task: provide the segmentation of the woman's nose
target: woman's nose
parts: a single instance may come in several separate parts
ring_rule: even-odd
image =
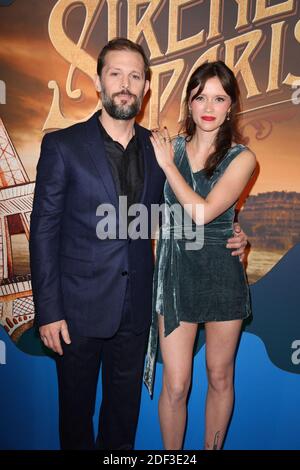
[[[213,105],[211,101],[207,100],[205,108],[206,113],[207,112],[211,112],[213,109]]]

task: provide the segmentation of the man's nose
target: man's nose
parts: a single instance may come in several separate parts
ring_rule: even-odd
[[[129,88],[129,78],[127,77],[123,77],[122,84],[121,83],[122,88],[127,89]]]

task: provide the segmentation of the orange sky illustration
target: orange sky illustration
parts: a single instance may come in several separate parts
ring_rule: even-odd
[[[51,44],[48,34],[48,18],[56,0],[39,1],[29,0],[25,2],[16,1],[9,7],[0,7],[0,79],[6,83],[7,92],[6,105],[0,105],[0,114],[29,176],[30,180],[35,180],[35,169],[39,154],[40,142],[43,134],[41,130],[47,118],[51,104],[53,91],[48,88],[48,81],[57,80],[61,91],[65,91],[65,84],[70,64],[59,55]],[[256,154],[260,165],[260,175],[250,194],[269,191],[300,191],[300,159],[298,142],[300,130],[300,106],[289,102],[244,114],[242,121],[245,125],[244,132],[250,139],[249,146]],[[72,102],[63,92],[62,110],[70,118],[82,119],[93,111],[97,103],[97,99],[92,80],[80,71],[76,76],[75,85],[83,90],[83,96],[80,100]],[[179,92],[165,107],[161,115],[161,122],[169,127],[172,134],[176,133],[179,127],[178,120]],[[243,97],[243,105],[250,109],[263,104],[291,99],[292,90],[283,84],[275,97],[267,96],[264,89],[259,99],[248,102]],[[290,49],[294,50],[294,57],[299,57],[300,45],[288,37],[291,43],[289,47],[288,58],[284,75],[290,71],[292,53]],[[95,69],[97,52],[104,44],[103,31],[98,45],[94,40],[89,46],[89,52],[95,59]],[[262,76],[263,54],[257,60],[257,73]],[[80,26],[80,10],[71,27],[71,32]],[[268,137],[260,140],[257,131],[260,127],[263,132],[269,132]],[[298,68],[294,66],[293,73],[300,75],[299,63]],[[290,20],[295,25],[295,17]],[[264,80],[259,76],[259,82]]]

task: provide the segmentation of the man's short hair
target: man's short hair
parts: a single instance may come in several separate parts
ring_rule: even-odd
[[[144,63],[144,68],[145,80],[150,79],[150,64],[148,59],[143,49],[139,44],[135,43],[130,40],[126,38],[121,37],[117,37],[108,42],[99,53],[97,64],[97,73],[101,78],[101,73],[103,68],[105,64],[105,58],[106,54],[110,51],[119,51],[126,50],[138,53],[142,56]]]

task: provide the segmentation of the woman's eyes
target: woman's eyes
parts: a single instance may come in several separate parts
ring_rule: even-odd
[[[201,101],[205,100],[205,97],[201,95],[198,96],[194,99],[197,101]],[[218,96],[220,97],[217,97],[214,99],[218,102],[224,102],[225,100],[225,98]]]

